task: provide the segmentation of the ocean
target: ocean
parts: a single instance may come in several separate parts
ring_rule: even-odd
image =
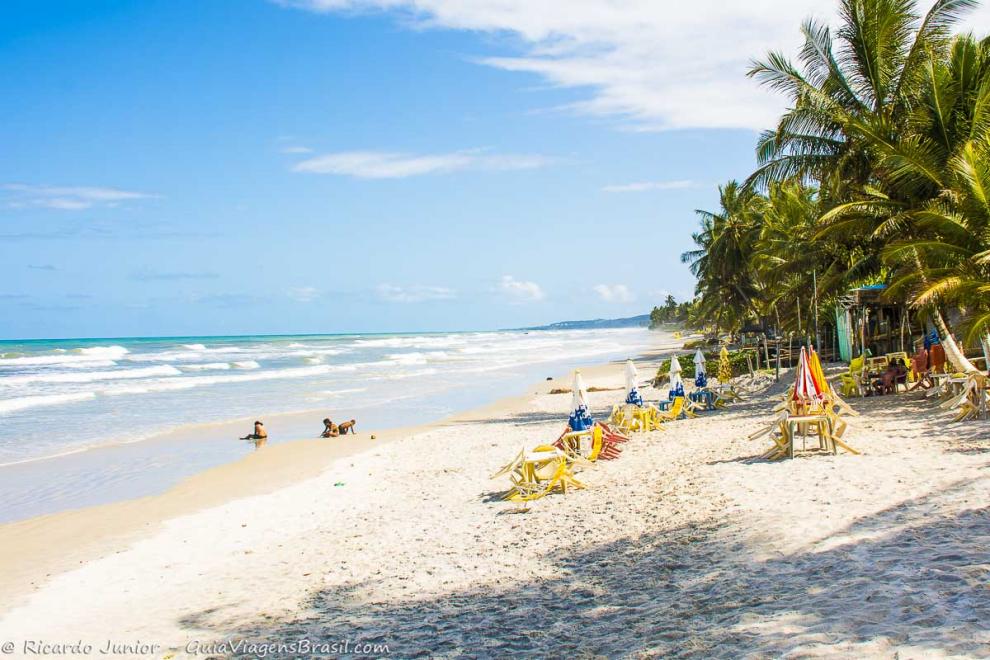
[[[276,417],[268,425],[270,444],[319,435],[323,418],[358,419],[360,431],[431,422],[502,396],[520,393],[528,383],[582,364],[636,356],[651,344],[646,329],[610,329],[396,334],[384,335],[323,335],[0,341],[0,522],[159,492],[187,475],[236,459],[252,449],[232,437],[222,436],[206,442],[163,442],[161,438],[198,426],[208,435],[211,424],[243,419],[242,436],[250,432],[254,418]],[[312,412],[312,421],[277,424],[278,414]]]

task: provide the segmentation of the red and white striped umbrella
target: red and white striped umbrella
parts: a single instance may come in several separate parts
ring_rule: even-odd
[[[813,401],[811,400],[819,401],[823,398],[824,393],[814,377],[807,353],[806,348],[802,347],[798,366],[796,372],[796,382],[794,392],[792,399],[794,400]]]

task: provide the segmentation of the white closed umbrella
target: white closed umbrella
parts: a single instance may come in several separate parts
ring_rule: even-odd
[[[631,393],[637,389],[638,372],[636,366],[631,360],[627,360],[625,367],[625,380],[627,392]]]
[[[672,355],[670,361],[670,366],[669,373],[670,375],[671,389],[675,389],[679,385],[683,386],[683,382],[681,376],[682,368],[676,355]]]
[[[576,370],[574,376],[572,387],[572,396],[571,407],[572,411],[569,417],[568,424],[572,431],[582,431],[590,428],[594,425],[594,421],[588,413],[588,404],[586,388],[582,377],[579,370]]]
[[[638,371],[635,365],[631,360],[627,360],[625,367],[625,379],[627,392],[626,403],[642,406],[644,401],[638,391],[637,385],[638,379]]]
[[[579,370],[575,370],[572,388],[572,396],[571,407],[573,413],[581,410],[587,411],[588,406],[587,397],[587,391],[583,379]]]
[[[706,359],[700,348],[696,352],[693,361],[696,367],[695,371],[696,375],[705,374],[706,376]]]

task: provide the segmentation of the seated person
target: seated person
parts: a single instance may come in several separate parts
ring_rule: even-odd
[[[907,369],[900,358],[895,358],[889,362],[886,370],[881,376],[879,386],[879,394],[896,393],[897,384],[901,382],[906,382]]]
[[[912,358],[912,370],[915,374],[917,380],[919,380],[928,373],[929,361],[928,351],[921,345],[919,345],[918,350]]]
[[[323,420],[324,426],[324,430],[321,435],[322,438],[338,437],[340,435],[339,428],[336,424],[334,424],[330,418],[326,418]]]
[[[340,435],[346,435],[349,431],[352,435],[356,433],[356,420],[352,419],[339,424],[338,428]]]
[[[258,440],[267,439],[268,435],[262,422],[260,421],[254,421],[254,430],[253,434],[250,434],[241,438],[243,440]]]
[[[944,347],[940,344],[933,344],[929,350],[930,364],[933,373],[946,373],[945,367],[947,360],[947,358]]]

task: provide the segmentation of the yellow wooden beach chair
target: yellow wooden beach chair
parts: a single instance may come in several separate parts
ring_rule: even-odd
[[[674,398],[668,411],[658,410],[656,414],[657,419],[661,422],[668,422],[675,421],[683,415],[689,418],[697,417],[697,414],[690,410],[685,405],[685,398],[679,396]]]
[[[661,422],[657,416],[658,411],[656,407],[651,404],[646,406],[640,406],[633,404],[616,404],[613,409],[608,421],[609,424],[618,428],[627,433],[644,432],[661,429]]]
[[[541,498],[557,490],[565,494],[568,488],[585,488],[584,484],[576,479],[570,467],[571,462],[564,452],[552,446],[542,445],[527,453],[524,449],[512,460],[491,477],[493,479],[508,475],[513,485],[503,499],[518,502],[527,502]]]

